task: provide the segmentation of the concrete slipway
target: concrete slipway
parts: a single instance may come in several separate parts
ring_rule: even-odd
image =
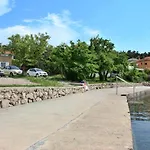
[[[132,135],[130,117],[128,106],[126,99],[126,97],[121,97],[120,94],[123,93],[129,93],[133,91],[129,86],[124,88],[119,88],[119,93],[117,96],[115,93],[115,88],[109,89],[104,89],[86,92],[87,93],[82,93],[59,98],[57,99],[44,101],[10,108],[8,109],[0,109],[0,150],[132,150]],[[146,90],[149,87],[136,87],[136,91]]]

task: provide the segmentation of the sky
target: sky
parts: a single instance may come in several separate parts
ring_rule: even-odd
[[[99,34],[100,37],[106,38],[111,40],[115,44],[116,50],[126,50],[135,50],[141,52],[150,52],[150,0],[91,0],[27,0],[0,0],[0,43],[7,44],[8,42],[8,37],[14,34],[19,34],[23,35],[28,34],[34,34],[47,32],[51,36],[50,44],[56,45],[60,44],[64,42],[68,43],[71,40],[75,41],[78,39],[88,42],[90,38],[95,36]]]

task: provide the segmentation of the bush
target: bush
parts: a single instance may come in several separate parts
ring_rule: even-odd
[[[124,76],[125,80],[129,81],[130,82],[139,82],[146,81],[148,79],[148,75],[144,72],[142,70],[142,72],[135,69],[131,70],[128,70],[130,71],[126,72]]]

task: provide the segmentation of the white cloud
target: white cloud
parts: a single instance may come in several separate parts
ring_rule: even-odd
[[[92,29],[88,27],[85,27],[84,29],[84,33],[90,35],[90,36],[94,36],[99,34],[99,30]]]
[[[0,16],[1,16],[11,11],[12,9],[15,5],[15,0],[0,0]]]
[[[8,41],[7,38],[12,35],[15,34],[19,34],[23,35],[28,34],[35,34],[40,32],[41,33],[47,32],[51,37],[50,43],[56,45],[60,44],[60,43],[64,42],[68,43],[71,40],[77,40],[78,38],[80,39],[87,40],[89,37],[97,35],[100,32],[97,30],[95,30],[88,27],[83,26],[81,22],[72,20],[70,16],[71,15],[69,11],[67,9],[60,14],[50,13],[45,17],[37,19],[27,19],[23,20],[23,24],[22,25],[18,25],[5,28],[0,28],[0,42],[5,43],[9,42]]]

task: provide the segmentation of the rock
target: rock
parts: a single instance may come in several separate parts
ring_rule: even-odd
[[[51,88],[48,92],[48,95],[51,96],[52,95],[52,91]]]
[[[5,93],[4,98],[8,100],[8,98],[9,100],[11,96],[10,93]]]
[[[17,101],[15,104],[15,106],[20,105],[20,101]]]
[[[17,102],[13,101],[8,102],[11,104],[9,105],[15,106],[17,104],[15,103]]]
[[[58,94],[56,90],[54,90],[53,93],[54,97],[55,96]]]
[[[3,100],[2,102],[1,100],[1,108],[8,108],[9,106],[9,102],[11,101],[7,100]]]
[[[13,92],[12,97],[11,99],[16,102],[17,101],[19,100],[19,96],[14,93]]]
[[[28,103],[32,103],[33,102],[30,98],[28,101]]]
[[[23,99],[19,102],[22,104],[24,104],[28,103],[28,101],[25,97],[25,99]]]
[[[22,99],[25,99],[26,97],[26,93],[23,92],[22,95]]]
[[[39,94],[40,97],[43,97],[43,93],[41,91]]]
[[[58,94],[61,96],[65,96],[66,94],[64,91],[60,90],[59,90]]]
[[[3,95],[0,95],[0,100],[5,98],[4,97]]]
[[[42,100],[39,96],[38,98],[37,96],[36,101],[42,101]]]
[[[33,99],[32,100],[34,99],[33,93],[30,93],[25,96],[29,99]]]

